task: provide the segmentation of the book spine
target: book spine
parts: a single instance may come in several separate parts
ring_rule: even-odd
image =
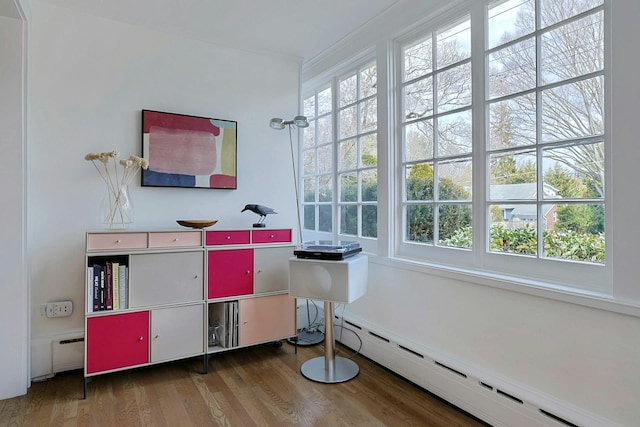
[[[86,311],[89,313],[93,312],[93,274],[94,269],[93,266],[87,266],[86,289]]]
[[[119,265],[119,286],[120,284],[119,296],[120,304],[119,302],[120,309],[124,309],[128,308],[127,301],[128,301],[127,296],[128,289],[127,276],[127,265]]]
[[[100,311],[100,295],[101,291],[100,287],[101,273],[101,266],[96,264],[93,267],[94,271],[93,276],[93,311]]]
[[[105,282],[105,293],[106,291],[105,300],[105,310],[113,310],[113,276],[112,263],[108,261],[105,266],[106,267]]]
[[[119,284],[119,262],[113,262],[112,265],[113,290],[112,294],[113,296],[113,310],[120,310]]]
[[[99,306],[101,311],[106,309],[105,308],[106,297],[105,282],[105,269],[101,267],[100,272],[100,287]]]

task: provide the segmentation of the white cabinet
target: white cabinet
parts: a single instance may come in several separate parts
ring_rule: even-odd
[[[151,310],[151,345],[150,358],[152,363],[174,360],[180,358],[201,355],[204,351],[204,304],[175,307]]]
[[[87,272],[85,290],[85,398],[89,379],[96,375],[189,357],[203,356],[203,372],[208,371],[208,354],[224,349],[284,339],[295,335],[295,299],[288,296],[288,258],[292,255],[291,229],[265,230],[208,230],[108,231],[88,232],[86,236],[85,268]],[[225,338],[220,344],[208,345],[212,327]]]

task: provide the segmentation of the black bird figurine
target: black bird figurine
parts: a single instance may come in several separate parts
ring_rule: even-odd
[[[257,223],[253,223],[253,227],[262,228],[266,226],[264,222],[267,215],[272,214],[278,214],[273,209],[262,205],[254,204],[248,204],[240,211],[243,212],[249,210],[261,216]]]

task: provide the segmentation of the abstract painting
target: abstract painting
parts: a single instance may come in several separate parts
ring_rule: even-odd
[[[237,122],[233,121],[148,110],[142,110],[142,147],[143,157],[149,161],[149,168],[142,171],[141,186],[228,189],[237,189]]]

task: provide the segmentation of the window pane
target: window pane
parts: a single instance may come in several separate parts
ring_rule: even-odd
[[[471,200],[472,180],[472,160],[469,158],[452,161],[438,163],[438,200],[442,201],[447,200]]]
[[[532,37],[489,54],[488,61],[489,87],[489,97],[490,99],[516,93],[534,88],[536,85],[536,62],[535,39]]]
[[[598,263],[605,263],[604,208],[604,204],[570,204],[566,205],[556,204],[543,205],[543,219],[545,224],[544,239],[544,257],[566,259]]]
[[[304,100],[303,105],[303,114],[310,120],[314,118],[315,118],[315,95],[309,97]]]
[[[490,251],[495,252],[513,253],[524,255],[537,255],[537,212],[535,204],[503,204],[501,205],[489,205],[490,229]]]
[[[359,166],[377,166],[377,134],[370,134],[360,138],[361,154],[361,161]]]
[[[537,178],[536,159],[535,151],[531,150],[527,151],[513,151],[505,153],[493,154],[489,156],[490,166],[490,199],[495,200],[519,200],[536,199],[537,191],[537,186],[536,182]]]
[[[339,138],[342,139],[354,136],[357,134],[357,106],[353,105],[340,111],[339,120]]]
[[[571,0],[540,0],[541,14],[541,21],[542,27],[545,27],[579,14],[595,7],[603,4],[603,0],[583,0],[579,1]]]
[[[404,88],[404,107],[405,111],[404,116],[407,120],[424,117],[433,114],[433,87],[432,76],[409,85]]]
[[[355,169],[357,166],[358,155],[357,150],[357,142],[355,138],[346,140],[340,143],[340,149],[339,170]]]
[[[332,232],[332,205],[319,205],[319,219],[318,230],[325,232]]]
[[[493,103],[489,105],[489,121],[490,149],[496,149],[531,145],[536,143],[536,102],[534,93],[529,94]]]
[[[467,110],[443,116],[438,119],[438,151],[437,156],[444,156],[471,153],[472,149],[472,119],[471,110]]]
[[[318,202],[329,202],[333,201],[333,179],[332,175],[323,175],[318,178]]]
[[[303,225],[304,229],[309,230],[315,230],[315,206],[313,205],[305,205],[304,208],[304,216]]]
[[[308,175],[316,173],[316,164],[315,160],[316,152],[313,148],[309,150],[303,150],[303,161],[304,165],[303,170],[304,175]]]
[[[437,74],[438,94],[438,112],[440,113],[471,105],[471,63],[467,63],[460,66],[452,68]]]
[[[377,127],[377,100],[373,98],[360,103],[360,132],[366,132],[375,130]]]
[[[332,127],[331,116],[325,116],[317,119],[318,132],[317,143],[318,145],[327,143],[332,142],[333,138],[332,133]]]
[[[405,223],[407,224],[406,237],[408,241],[433,244],[433,206],[429,205],[408,205],[406,208],[406,213],[407,217]]]
[[[534,0],[496,0],[489,5],[488,12],[488,23],[487,27],[488,35],[488,47],[492,48],[531,33],[535,30],[535,5]]]
[[[413,161],[417,160],[430,159],[434,157],[433,149],[433,141],[434,137],[433,130],[433,120],[429,118],[429,120],[414,122],[405,125],[404,140],[404,149],[405,161]]]
[[[357,77],[354,73],[354,75],[344,79],[340,83],[340,108],[350,104],[354,103],[357,99]]]
[[[315,132],[316,122],[314,121],[310,121],[308,127],[303,130],[303,148],[306,149],[313,147],[314,147],[315,143]]]
[[[375,65],[363,69],[360,75],[360,98],[365,98],[373,95],[377,93],[377,69]]]
[[[377,201],[377,192],[378,188],[377,175],[377,170],[365,170],[361,172],[361,178],[362,196],[361,198],[363,202],[370,202]]]
[[[433,165],[428,163],[418,164],[406,166],[406,190],[406,200],[423,201],[429,201],[433,200]]]
[[[542,142],[549,142],[580,138],[604,134],[604,119],[603,115],[604,103],[603,77],[600,76],[549,89],[542,92]]]
[[[357,236],[357,206],[340,206],[340,217],[341,221],[340,232],[342,234]]]
[[[362,236],[366,237],[377,238],[377,205],[362,205]]]
[[[602,70],[604,65],[604,42],[603,11],[566,24],[547,32],[542,35],[541,55],[541,74],[543,83],[548,84],[577,77]]]
[[[553,187],[554,191],[548,194],[545,190],[544,198],[571,198],[575,199],[586,198],[604,198],[604,142],[588,144],[579,144],[543,150],[544,183]]]
[[[466,248],[470,248],[472,244],[472,209],[470,204],[462,204],[458,205],[443,205],[439,206],[439,223],[438,230],[439,244],[443,246]]]
[[[340,174],[340,202],[357,202],[358,198],[357,189],[358,188],[357,181],[357,173],[348,173],[346,174]]]
[[[432,72],[433,71],[432,58],[432,42],[431,38],[427,38],[405,48],[403,59],[404,72],[403,81],[408,81]]]
[[[327,145],[318,148],[318,173],[328,173],[332,171],[333,157],[333,148],[331,145]]]
[[[437,57],[437,68],[439,69],[455,63],[470,57],[471,50],[470,45],[471,38],[470,21],[467,16],[463,21],[452,26],[442,31],[437,34],[437,43],[436,47]]]
[[[318,93],[318,115],[322,115],[332,111],[332,99],[331,88],[328,88]]]
[[[316,177],[310,178],[304,178],[304,188],[303,201],[312,203],[316,201]]]

